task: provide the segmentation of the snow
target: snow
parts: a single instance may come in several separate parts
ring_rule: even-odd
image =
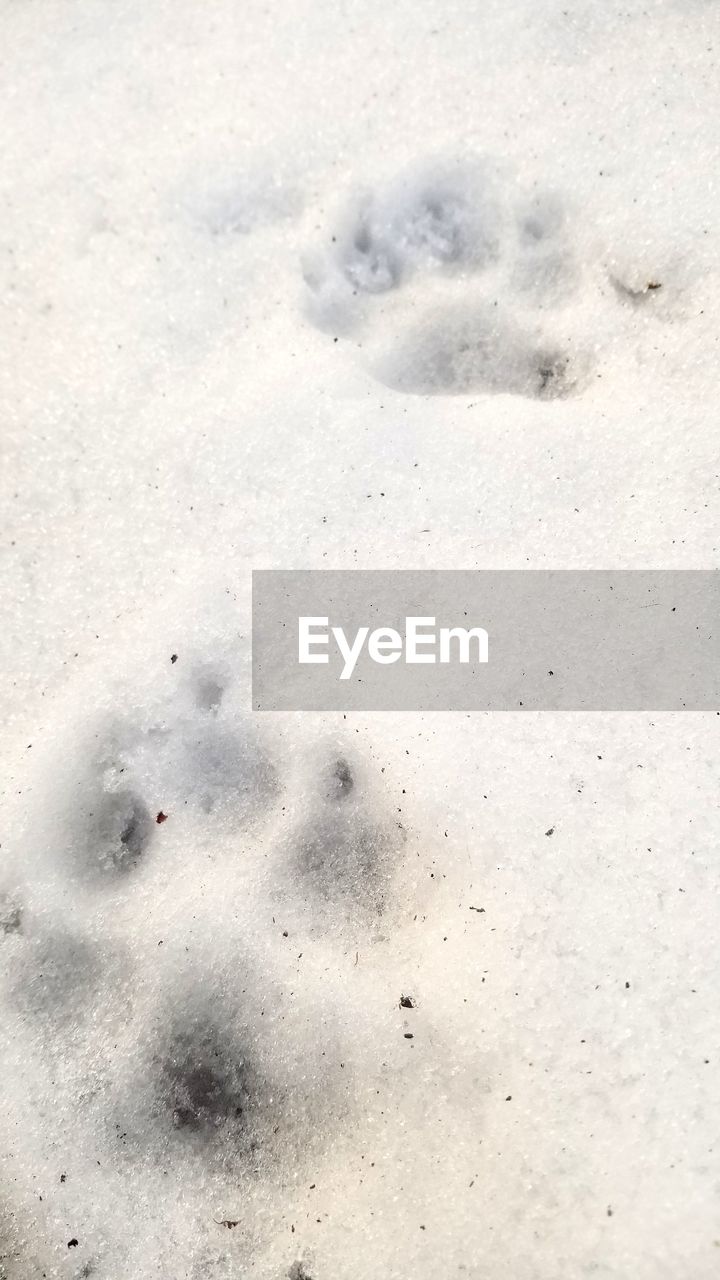
[[[250,570],[260,568],[716,568],[718,519],[717,382],[718,284],[717,6],[697,0],[562,5],[554,0],[183,2],[5,0],[2,21],[2,632],[0,642],[3,786],[0,852],[0,1278],[273,1280],[472,1279],[710,1280],[718,1269],[718,969],[717,768],[720,722],[716,715],[252,715],[249,698]]]

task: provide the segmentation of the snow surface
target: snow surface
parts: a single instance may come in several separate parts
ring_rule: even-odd
[[[717,568],[718,558],[717,334],[719,329],[717,4],[700,0],[394,0],[235,0],[26,0],[1,3],[2,601],[0,665],[4,776],[0,856],[0,1277],[118,1280],[450,1280],[711,1280],[720,1268],[718,793],[719,718],[705,715],[252,716],[248,691],[250,569],[264,567]]]

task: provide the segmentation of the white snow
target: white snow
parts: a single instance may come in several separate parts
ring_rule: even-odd
[[[0,1278],[215,1280],[579,1280],[712,1280],[719,1255],[718,718],[714,714],[254,716],[249,705],[250,573],[253,568],[717,568],[718,554],[718,7],[702,0],[628,0],[624,5],[552,0],[263,0],[6,1],[1,7],[2,533],[0,943]]]

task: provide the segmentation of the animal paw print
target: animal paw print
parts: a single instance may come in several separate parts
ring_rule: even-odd
[[[580,272],[569,229],[568,212],[562,199],[551,192],[525,191],[506,170],[488,162],[432,165],[407,173],[385,187],[351,202],[325,250],[307,258],[304,266],[306,309],[316,327],[354,341],[368,370],[384,385],[402,392],[426,395],[505,393],[546,400],[567,397],[583,388],[591,366],[586,343],[559,317],[578,291]]]
[[[69,1172],[59,1194],[99,1280],[120,1274],[138,1207],[155,1190],[166,1205],[189,1183],[206,1182],[226,1207],[209,1217],[204,1202],[189,1208],[182,1239],[138,1239],[132,1249],[153,1250],[156,1274],[176,1274],[180,1255],[189,1276],[226,1275],[268,1246],[269,1237],[255,1230],[250,1191],[261,1183],[266,1192],[321,1158],[334,1135],[362,1118],[363,1079],[373,1019],[359,1031],[352,1001],[364,999],[362,975],[354,974],[354,996],[348,997],[348,976],[360,953],[390,941],[428,883],[413,825],[406,829],[392,779],[343,737],[311,741],[288,726],[275,734],[247,716],[231,650],[186,660],[151,697],[123,684],[108,718],[64,727],[62,755],[53,733],[28,768],[35,802],[0,884],[0,1069],[22,1054],[28,1074],[12,1103],[19,1122],[40,1108],[44,1140]],[[77,1172],[96,1166],[101,1190],[109,1167],[121,1209],[109,1217]],[[308,1274],[291,1254],[286,1265],[299,1277]],[[35,1170],[30,1163],[19,1176],[30,1188]],[[378,1019],[387,1018],[383,995],[378,997]],[[134,1255],[127,1274],[141,1274]]]

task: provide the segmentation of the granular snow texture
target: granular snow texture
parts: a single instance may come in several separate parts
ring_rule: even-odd
[[[0,890],[0,1276],[4,1280],[580,1280],[713,1280],[720,1270],[718,780],[720,718],[714,715],[256,715],[249,710],[250,573],[253,568],[718,568],[719,94],[720,11],[710,0],[394,0],[207,0],[6,0],[0,5],[2,130],[0,249],[2,444],[0,695],[3,770]]]

